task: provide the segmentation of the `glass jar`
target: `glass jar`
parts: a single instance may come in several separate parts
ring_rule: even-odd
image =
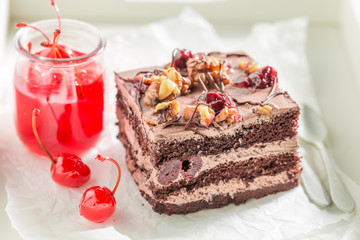
[[[62,30],[57,44],[71,52],[72,58],[50,58],[42,56],[41,51],[49,51],[43,43],[47,41],[41,33],[31,28],[21,28],[14,37],[15,46],[19,53],[15,67],[14,82],[16,101],[15,122],[18,135],[24,144],[33,152],[45,155],[34,137],[32,126],[32,113],[35,108],[40,109],[40,114],[36,120],[36,127],[41,140],[50,153],[55,156],[66,152],[80,155],[95,145],[103,128],[104,94],[104,80],[103,51],[106,45],[104,39],[96,28],[86,23],[74,20],[63,19],[61,23]],[[57,27],[58,20],[45,20],[31,24],[43,31],[47,36],[51,36]]]

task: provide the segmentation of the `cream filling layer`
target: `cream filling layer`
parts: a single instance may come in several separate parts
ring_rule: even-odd
[[[216,167],[222,164],[226,164],[232,162],[237,162],[246,161],[253,157],[254,158],[265,157],[271,155],[277,155],[281,153],[290,152],[296,152],[298,147],[297,137],[288,138],[283,141],[275,141],[267,143],[260,143],[246,149],[244,148],[233,149],[225,153],[218,154],[214,155],[203,155],[199,154],[202,160],[202,167],[198,171],[194,177],[196,177],[203,172]],[[137,164],[151,173],[150,178],[147,180],[155,184],[157,188],[165,187],[158,182],[159,169],[155,169],[152,164],[150,160],[150,156],[144,154],[135,136],[135,132],[130,125],[128,120],[124,119],[122,122],[124,123],[125,133],[128,140],[131,145],[133,153],[136,153],[135,157],[137,160]],[[177,182],[185,178],[180,174],[179,174],[178,178],[172,182]]]
[[[198,201],[203,200],[207,202],[212,202],[213,198],[218,195],[228,195],[232,198],[234,198],[235,194],[247,191],[252,191],[265,188],[266,187],[270,187],[286,183],[290,181],[286,171],[282,172],[272,176],[263,176],[257,177],[251,182],[246,184],[245,182],[239,179],[232,179],[226,182],[221,181],[217,184],[211,184],[207,186],[195,189],[195,190],[190,192],[186,191],[186,188],[181,188],[179,193],[178,191],[175,195],[169,195],[166,200],[161,200],[162,203],[174,204],[179,205]]]

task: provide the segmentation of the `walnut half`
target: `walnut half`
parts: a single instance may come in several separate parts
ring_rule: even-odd
[[[187,78],[183,78],[180,73],[178,73],[174,68],[170,68],[162,71],[155,71],[149,75],[149,73],[136,76],[135,80],[139,81],[143,81],[143,85],[144,84],[150,85],[145,93],[144,101],[146,105],[151,106],[155,106],[158,102],[169,101],[175,99],[178,95],[183,94],[187,94],[191,85],[191,81]]]
[[[200,58],[193,58],[188,60],[187,65],[189,73],[189,77],[192,83],[202,81],[206,85],[210,85],[214,83],[220,86],[221,82],[225,85],[230,83],[230,79],[228,73],[227,75],[226,67],[221,60],[211,56],[204,55]]]

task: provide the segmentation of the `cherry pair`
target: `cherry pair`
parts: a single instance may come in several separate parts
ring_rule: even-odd
[[[64,153],[59,155],[54,158],[48,151],[41,141],[36,128],[36,121],[40,113],[40,109],[34,109],[32,115],[32,124],[33,132],[39,144],[52,162],[51,169],[51,175],[53,180],[60,185],[68,187],[80,187],[90,179],[91,172],[88,166],[76,155],[68,153]],[[80,202],[79,209],[80,207],[80,215],[91,221],[100,223],[105,221],[107,219],[114,213],[116,206],[116,201],[113,194],[115,193],[119,184],[121,176],[121,170],[119,164],[113,159],[99,155],[95,158],[102,162],[107,160],[113,162],[116,166],[118,170],[118,176],[116,184],[113,190],[111,192],[107,187],[95,186],[91,187],[85,191]]]

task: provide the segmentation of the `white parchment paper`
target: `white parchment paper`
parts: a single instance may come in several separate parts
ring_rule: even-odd
[[[107,91],[109,106],[106,113],[109,121],[102,137],[96,148],[92,149],[83,159],[92,169],[92,178],[85,186],[78,189],[69,189],[57,185],[49,178],[50,161],[32,154],[25,148],[17,137],[13,121],[13,107],[9,107],[7,111],[0,112],[0,166],[7,179],[6,189],[8,196],[8,203],[6,210],[14,227],[24,239],[152,239],[358,239],[360,219],[358,211],[348,214],[338,211],[335,207],[319,208],[308,200],[301,186],[287,192],[274,195],[258,200],[251,200],[240,206],[231,205],[220,209],[208,210],[182,216],[164,216],[153,212],[149,204],[143,199],[125,166],[125,154],[121,143],[116,139],[117,131],[115,125],[115,88],[112,82]],[[301,103],[305,102],[317,107],[313,93],[304,49],[305,45],[307,24],[305,19],[298,19],[270,24],[259,24],[253,27],[251,33],[232,46],[224,46],[211,25],[199,15],[187,8],[180,16],[160,22],[151,24],[132,30],[120,35],[113,33],[108,38],[107,60],[110,70],[120,71],[135,68],[165,63],[171,60],[170,53],[175,48],[191,48],[194,52],[220,50],[245,50],[261,63],[272,65],[278,70],[281,86],[289,91],[294,98]],[[113,186],[116,178],[116,170],[111,163],[101,163],[93,160],[98,152],[117,159],[122,168],[122,177],[120,185],[115,195],[117,202],[117,209],[113,217],[103,224],[94,224],[82,218],[79,214],[78,205],[83,192],[90,186],[97,185]],[[358,206],[360,202],[360,188],[343,173],[342,178],[352,194]],[[309,157],[306,150],[302,149],[305,157]]]

